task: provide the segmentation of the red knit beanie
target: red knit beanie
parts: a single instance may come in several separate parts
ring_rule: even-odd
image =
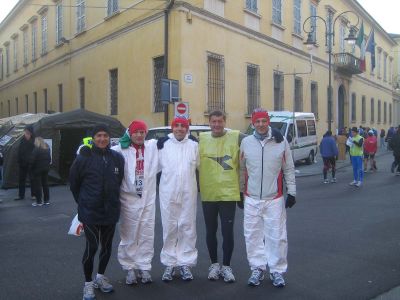
[[[270,122],[270,118],[268,112],[264,110],[260,110],[258,111],[254,111],[252,114],[251,120],[252,118],[252,124],[254,124],[255,123],[257,119],[264,118],[268,119],[267,120],[268,125]]]
[[[140,120],[134,120],[129,126],[128,130],[130,135],[131,135],[137,131],[139,130],[143,130],[143,131],[147,132],[147,126],[145,122]]]
[[[184,127],[188,129],[189,129],[189,121],[186,119],[182,117],[176,117],[172,122],[171,126],[172,130],[174,128],[176,124],[180,124]]]

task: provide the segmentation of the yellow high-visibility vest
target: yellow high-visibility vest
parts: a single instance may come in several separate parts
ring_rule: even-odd
[[[353,143],[350,149],[350,155],[353,156],[362,156],[363,154],[363,146],[361,146],[361,147]],[[356,135],[356,136],[352,138],[354,143],[355,140],[357,142],[358,142],[363,138],[359,135]]]
[[[200,190],[202,201],[240,201],[239,174],[239,131],[231,131],[227,131],[225,135],[221,137],[212,137],[211,132],[200,133],[199,151],[200,159],[199,175],[200,179]]]

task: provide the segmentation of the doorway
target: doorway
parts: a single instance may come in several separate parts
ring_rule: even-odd
[[[60,136],[59,169],[59,173],[63,181],[68,181],[69,171],[71,166],[76,156],[76,152],[79,146],[82,142],[82,140],[86,135],[86,128],[80,128],[76,129],[60,129]]]

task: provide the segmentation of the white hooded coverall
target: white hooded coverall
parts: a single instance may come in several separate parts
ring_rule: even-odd
[[[121,265],[124,270],[137,269],[150,271],[152,259],[154,255],[154,237],[155,215],[156,183],[156,178],[158,170],[158,156],[157,141],[153,139],[144,142],[144,179],[142,197],[137,196],[135,182],[136,156],[136,149],[131,146],[123,150],[120,145],[116,145],[112,149],[118,151],[124,156],[125,162],[125,173],[120,192],[121,211],[120,218],[120,231],[121,241],[118,248],[118,259]]]
[[[197,187],[195,170],[199,164],[198,147],[198,143],[186,137],[181,141],[176,140],[172,133],[168,135],[169,139],[165,142],[163,147],[159,152],[159,161],[162,174],[161,175],[159,190],[160,206],[163,231],[163,247],[160,255],[161,263],[167,266],[195,266],[197,262],[196,234]]]

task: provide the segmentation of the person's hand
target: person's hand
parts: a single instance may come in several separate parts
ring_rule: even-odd
[[[242,192],[240,194],[240,201],[237,202],[237,206],[241,209],[245,208],[244,207],[244,196]]]
[[[294,196],[289,194],[288,194],[286,199],[285,208],[290,208],[295,205],[296,201]]]

